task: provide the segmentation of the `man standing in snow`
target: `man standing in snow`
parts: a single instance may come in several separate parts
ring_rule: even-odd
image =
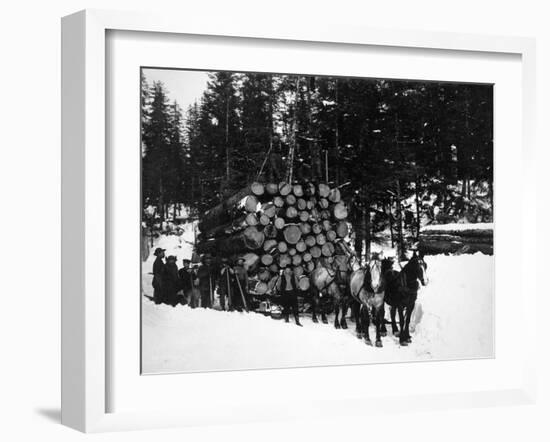
[[[222,258],[221,263],[221,267],[219,277],[219,296],[220,306],[222,310],[226,310],[226,298],[229,311],[233,310],[233,283],[235,276],[235,272],[229,265],[227,258]]]
[[[297,286],[296,278],[291,268],[287,267],[284,270],[277,283],[277,288],[280,294],[281,304],[283,308],[283,312],[282,312],[285,322],[289,322],[289,316],[291,309],[297,326],[302,326],[299,320],[298,309]]]
[[[248,290],[248,275],[246,270],[244,267],[244,258],[238,258],[234,269],[235,275],[235,286],[233,299],[235,304],[238,311],[242,311],[243,306],[247,310],[251,309],[250,302]]]
[[[194,288],[196,279],[196,275],[190,267],[190,259],[183,259],[183,266],[178,272],[181,287],[183,291],[185,301],[186,301],[191,308],[197,307],[198,301],[194,293]]]
[[[156,258],[153,265],[153,281],[152,283],[154,291],[153,295],[153,299],[156,304],[162,303],[164,299],[162,291],[162,282],[164,273],[165,265],[163,261],[165,254],[165,249],[160,248],[156,248],[154,254]]]
[[[177,260],[176,256],[172,255],[167,257],[164,271],[163,276],[163,292],[164,302],[174,307],[176,306],[179,300],[177,293],[179,289],[179,280],[177,264],[176,265]]]
[[[212,308],[216,280],[215,279],[215,271],[214,267],[212,263],[212,259],[210,255],[205,255],[203,258],[203,264],[199,268],[197,275],[199,282],[199,287],[201,298],[201,306],[204,308]]]

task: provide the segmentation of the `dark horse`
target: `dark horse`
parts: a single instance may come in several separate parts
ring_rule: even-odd
[[[426,275],[427,265],[422,257],[415,252],[414,255],[400,271],[393,270],[393,261],[387,258],[382,261],[382,269],[385,291],[384,301],[390,306],[390,315],[393,335],[399,338],[400,345],[407,346],[411,341],[409,327],[412,313],[415,307],[418,291],[420,287],[419,281],[424,287],[427,283],[427,279]],[[395,316],[398,312],[400,326],[398,330]],[[385,330],[385,323],[383,327]]]
[[[371,258],[366,268],[359,268],[354,270],[349,279],[349,288],[351,297],[355,303],[354,307],[357,337],[360,338],[364,337],[366,344],[372,345],[369,334],[369,329],[371,318],[376,330],[376,335],[375,346],[382,347],[381,335],[385,335],[384,328],[384,290],[382,274],[381,262],[376,255]]]

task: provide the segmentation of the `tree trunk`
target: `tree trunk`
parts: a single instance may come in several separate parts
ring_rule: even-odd
[[[340,183],[340,179],[339,156],[339,142],[340,142],[339,138],[340,130],[339,132],[340,119],[339,96],[339,89],[338,79],[335,80],[335,93],[336,113],[335,136],[334,155],[333,155],[335,163],[332,168],[335,170],[335,181],[337,187]]]
[[[312,177],[313,181],[321,181],[323,176],[322,169],[321,154],[318,142],[318,136],[314,121],[313,120],[312,103],[313,99],[312,97],[315,87],[315,77],[311,76],[308,83],[307,98],[308,120],[308,125],[307,132],[310,139],[309,141],[310,149],[312,171]]]
[[[160,219],[162,223],[165,219],[164,210],[164,192],[162,176],[161,174],[159,177],[159,192],[158,207],[158,211],[160,214]]]
[[[204,232],[201,232],[200,239],[207,239],[216,238],[224,236],[229,236],[239,232],[250,226],[257,226],[259,222],[256,215],[252,213],[250,213],[228,223],[214,228]]]
[[[292,244],[296,244],[301,238],[302,233],[298,225],[289,225],[284,228],[283,233],[285,239],[287,243]]]
[[[229,135],[229,98],[226,94],[226,98],[225,121],[225,137],[226,159],[226,180],[228,186],[230,182],[230,158]]]
[[[336,204],[335,204],[333,208],[333,214],[335,219],[338,220],[342,220],[346,219],[348,215],[348,211],[346,205],[341,202]]]
[[[208,210],[202,217],[199,228],[202,232],[231,221],[235,214],[235,209],[240,215],[243,210],[236,210],[238,204],[242,202],[244,198],[248,198],[245,203],[246,207],[245,206],[246,211],[251,212],[255,211],[254,205],[254,201],[258,202],[252,189],[256,183],[253,184],[242,189],[216,206]]]
[[[390,231],[391,247],[393,248],[395,244],[394,237],[394,227],[393,223],[392,204],[390,199],[388,217],[390,227]]]
[[[365,244],[364,248],[365,252],[365,262],[369,262],[370,258],[371,248],[371,233],[370,210],[370,203],[368,197],[366,187],[363,194],[362,217],[362,225],[364,232],[364,236],[363,234]]]
[[[290,142],[290,149],[287,162],[287,182],[291,183],[293,179],[293,175],[294,155],[296,148],[297,143],[298,123],[298,113],[299,91],[299,76],[296,77],[295,87],[296,91],[295,98],[295,103],[294,108],[292,130],[292,134]]]
[[[399,180],[396,180],[396,199],[397,221],[397,234],[398,256],[401,260],[405,259],[405,255],[403,233],[402,211],[401,200],[401,195],[400,184]]]
[[[216,255],[220,252],[224,254],[232,255],[249,250],[256,250],[262,247],[265,238],[264,234],[255,227],[248,227],[245,230],[234,235],[226,238],[215,239],[203,242],[198,244],[197,249],[198,253],[211,253]]]
[[[415,193],[416,215],[416,239],[418,240],[420,233],[420,207],[419,194],[419,190],[420,182],[418,177],[417,176],[415,183]]]
[[[354,244],[354,248],[356,256],[357,256],[362,264],[363,264],[362,258],[363,254],[364,235],[364,231],[362,223],[362,209],[360,206],[360,202],[356,201],[354,210],[355,214],[353,226],[353,229],[355,233]]]

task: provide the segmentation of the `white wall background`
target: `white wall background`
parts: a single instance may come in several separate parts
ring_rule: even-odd
[[[392,1],[350,0],[329,1],[275,0],[268,2],[237,0],[184,1],[102,0],[61,0],[53,1],[14,0],[3,3],[0,15],[0,101],[0,191],[1,199],[0,226],[2,249],[0,266],[2,278],[0,312],[0,439],[7,441],[30,440],[82,441],[86,436],[59,426],[60,287],[60,17],[83,8],[166,11],[186,15],[200,13],[219,15],[230,21],[233,15],[248,16],[252,20],[309,20],[323,25],[331,22],[359,24],[381,27],[535,36],[538,40],[538,61],[539,193],[546,189],[548,157],[545,128],[550,116],[546,102],[549,98],[550,60],[550,29],[543,1],[527,0],[512,2],[465,0],[451,2],[439,0]],[[278,440],[282,438],[311,440],[396,439],[451,441],[492,439],[497,440],[547,440],[550,395],[547,375],[550,371],[548,325],[539,325],[541,334],[540,351],[540,401],[536,406],[369,417],[361,421],[343,419],[319,422],[294,422],[151,432],[109,434],[92,436],[96,440],[204,440]],[[549,215],[547,205],[539,205],[539,249],[549,249],[541,231]],[[542,272],[548,258],[539,251],[538,269]],[[540,318],[549,305],[545,298],[537,310]],[[540,289],[548,293],[548,286]]]

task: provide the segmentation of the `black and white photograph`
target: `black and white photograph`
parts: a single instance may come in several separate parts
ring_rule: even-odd
[[[1,411],[0,442],[115,442],[349,442],[361,439],[391,442],[549,441],[550,371],[548,270],[550,266],[549,146],[546,124],[550,119],[550,37],[546,3],[466,0],[448,6],[437,0],[235,1],[22,0],[4,2],[0,27],[3,61],[2,152],[3,268]]]
[[[493,84],[378,78],[339,77],[302,73],[215,71],[141,67],[141,94],[141,374],[198,372],[489,358],[494,358],[494,279]]]

